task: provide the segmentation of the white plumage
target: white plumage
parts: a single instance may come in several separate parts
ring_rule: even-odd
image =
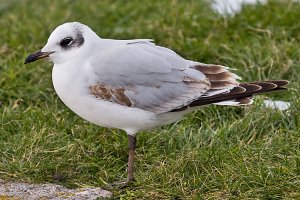
[[[130,145],[128,173],[128,181],[133,180],[133,159],[135,144],[135,135],[138,131],[152,129],[163,125],[172,123],[182,118],[185,114],[194,110],[199,106],[208,104],[229,105],[251,104],[251,96],[257,92],[263,92],[282,89],[281,86],[286,85],[287,81],[267,82],[240,85],[237,81],[240,77],[230,71],[226,67],[218,65],[209,65],[184,59],[173,51],[169,49],[155,45],[152,41],[147,39],[123,40],[102,39],[88,27],[78,22],[59,25],[51,34],[46,45],[39,51],[29,56],[24,63],[28,63],[49,56],[54,63],[52,75],[53,83],[56,92],[60,98],[70,109],[83,118],[97,125],[125,130],[129,136]]]

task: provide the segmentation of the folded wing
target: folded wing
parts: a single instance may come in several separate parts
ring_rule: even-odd
[[[240,85],[237,81],[240,77],[229,71],[226,67],[219,65],[210,65],[186,60],[171,50],[163,47],[157,46],[148,41],[142,40],[135,40],[131,41],[123,41],[109,48],[103,52],[99,52],[99,56],[92,61],[91,65],[96,77],[95,81],[89,85],[89,90],[92,95],[103,100],[119,104],[124,106],[138,108],[156,113],[161,113],[181,110],[191,106],[198,106],[207,104],[224,102],[239,99],[239,103],[248,104],[252,95],[251,91],[261,87],[254,84]],[[245,93],[237,97],[232,94],[240,94]]]
[[[187,105],[202,95],[210,89],[211,85],[206,76],[200,71],[189,66],[190,62],[184,59],[169,49],[157,46],[152,43],[145,41],[140,42],[135,40],[134,42],[121,43],[120,45],[116,45],[108,49],[104,52],[99,53],[99,56],[92,61],[91,66],[97,78],[94,83],[89,85],[89,89],[91,94],[98,98],[125,106],[138,108],[157,113],[163,113]]]

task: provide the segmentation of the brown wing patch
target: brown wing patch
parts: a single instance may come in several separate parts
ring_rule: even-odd
[[[132,105],[132,104],[131,100],[127,97],[125,93],[125,89],[121,88],[112,88],[103,84],[96,84],[98,85],[89,86],[89,90],[91,94],[98,98],[109,101],[113,102],[126,106],[131,107]]]
[[[231,94],[238,94],[242,93],[246,91],[246,88],[238,86],[236,87],[231,90],[230,91]]]
[[[208,64],[197,64],[199,65],[195,65],[194,68],[202,72],[208,79],[211,84],[211,89],[215,90],[222,89],[230,88],[238,86],[238,83],[236,79],[239,79],[239,77],[233,73],[229,71],[228,70],[226,67],[220,65]]]
[[[207,78],[211,81],[221,81],[219,80],[226,81],[235,80],[235,79],[232,73],[227,71],[228,72],[224,71],[226,72],[223,72],[215,74],[205,74]]]
[[[217,74],[227,71],[224,67],[225,66],[210,64],[200,64],[193,67],[196,67],[194,68],[204,73],[205,74]]]
[[[219,89],[228,88],[234,86],[238,86],[239,84],[235,81],[212,81],[211,84],[211,89]]]

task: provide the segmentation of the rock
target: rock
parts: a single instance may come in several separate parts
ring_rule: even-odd
[[[104,190],[100,188],[89,188],[69,189],[64,187],[60,185],[52,184],[33,184],[14,182],[6,182],[0,179],[0,200],[88,200],[105,199],[109,199],[113,198],[113,194],[111,192]]]

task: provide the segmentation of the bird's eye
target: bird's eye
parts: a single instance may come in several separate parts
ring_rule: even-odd
[[[71,37],[67,37],[63,39],[60,41],[60,46],[65,47],[69,45],[73,42],[73,38]]]

